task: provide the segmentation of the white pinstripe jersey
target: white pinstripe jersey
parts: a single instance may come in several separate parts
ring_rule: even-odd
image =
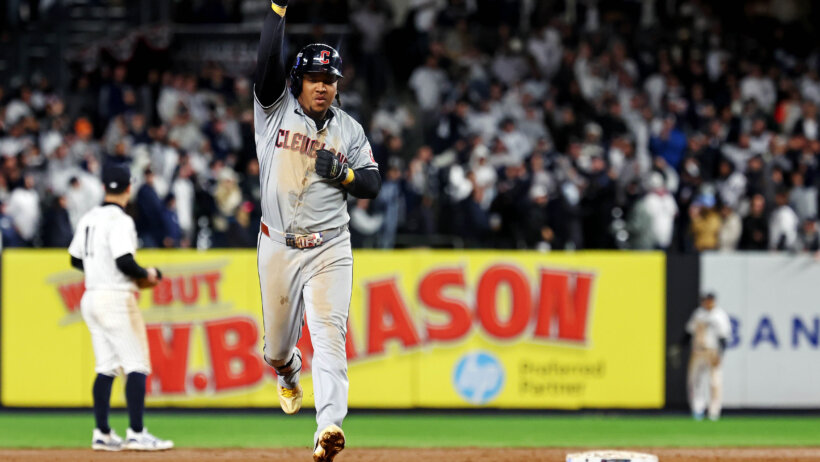
[[[133,219],[118,206],[111,204],[105,204],[94,208],[81,217],[68,250],[70,255],[83,260],[86,290],[114,290],[137,291],[134,281],[117,268],[115,259],[130,253],[136,256],[137,242],[137,235]]]
[[[311,118],[305,115],[298,101],[286,86],[281,96],[270,106],[265,107],[254,97],[255,140],[260,169],[261,194],[263,222],[278,232],[310,233],[331,229],[347,224],[349,220],[344,191],[340,185],[333,184],[315,173],[315,150],[326,149],[334,153],[352,169],[379,168],[373,158],[371,147],[360,124],[339,108],[329,108],[332,116],[319,130]]]
[[[692,335],[693,348],[717,349],[721,338],[728,339],[731,335],[732,329],[730,317],[724,310],[717,306],[709,310],[703,307],[698,307],[692,314],[686,326],[686,331]]]

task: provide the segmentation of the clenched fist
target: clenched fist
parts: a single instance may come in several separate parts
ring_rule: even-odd
[[[315,169],[317,174],[322,177],[337,183],[343,181],[346,177],[349,169],[348,164],[342,162],[331,152],[322,148],[321,150],[316,151],[316,156]]]

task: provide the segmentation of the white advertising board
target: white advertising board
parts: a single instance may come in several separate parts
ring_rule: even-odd
[[[711,253],[701,256],[700,288],[702,292],[714,292],[717,297],[717,304],[725,309],[732,317],[733,331],[724,359],[724,402],[726,407],[743,408],[820,408],[820,261],[808,255],[791,255],[760,253],[729,254]]]

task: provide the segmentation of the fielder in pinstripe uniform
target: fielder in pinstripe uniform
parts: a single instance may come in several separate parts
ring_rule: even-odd
[[[262,298],[265,339],[264,360],[277,371],[280,403],[285,413],[292,414],[301,410],[302,390],[299,384],[302,357],[296,345],[306,316],[314,350],[312,365],[317,427],[314,437],[314,461],[329,462],[344,448],[345,436],[341,428],[347,409],[348,385],[345,340],[352,285],[352,259],[346,197],[375,198],[382,183],[368,141],[360,124],[338,107],[331,107],[337,96],[337,82],[342,76],[342,60],[336,49],[324,44],[310,44],[300,51],[290,71],[290,88],[285,84],[288,76],[284,64],[283,43],[287,0],[273,0],[265,19],[260,41],[254,91],[255,99],[255,137],[260,170],[263,215],[258,243],[258,268]]]
[[[166,450],[173,447],[173,442],[156,438],[143,425],[143,416],[147,377],[151,371],[145,326],[134,295],[138,288],[135,281],[142,281],[139,286],[148,287],[155,285],[162,276],[156,268],[141,268],[134,259],[137,248],[137,237],[133,219],[123,211],[130,197],[130,170],[120,166],[109,166],[104,169],[105,202],[86,213],[79,221],[69,249],[72,265],[85,273],[85,291],[81,301],[81,312],[90,332],[95,358],[97,375],[93,387],[94,408],[96,424],[92,438],[93,450],[116,451],[124,449],[146,451]],[[130,423],[124,442],[108,424],[111,388],[115,375],[126,375],[126,397]]]

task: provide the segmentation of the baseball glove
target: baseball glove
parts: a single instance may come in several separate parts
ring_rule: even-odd
[[[151,281],[148,277],[138,278],[135,281],[135,282],[139,289],[153,288],[157,285],[162,278],[162,274],[158,268],[155,269],[157,273],[157,277],[155,281]]]
[[[147,278],[139,278],[135,281],[139,289],[153,288],[154,287],[158,284],[159,280],[153,282],[151,281],[146,277]]]

